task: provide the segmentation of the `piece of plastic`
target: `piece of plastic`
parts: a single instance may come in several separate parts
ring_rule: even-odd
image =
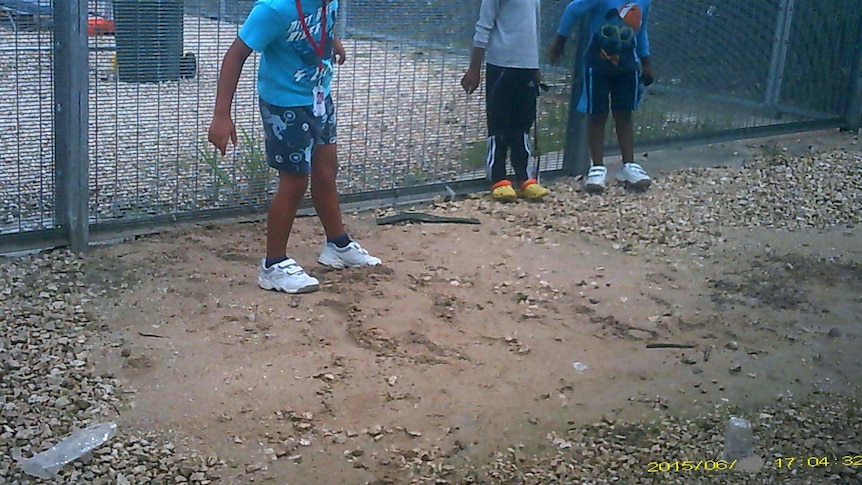
[[[752,425],[748,420],[738,417],[730,417],[725,434],[724,449],[724,459],[729,460],[737,460],[745,458],[749,456],[753,453],[753,436]]]
[[[32,476],[45,479],[52,479],[57,477],[57,473],[67,464],[85,455],[114,437],[117,432],[117,425],[111,421],[107,423],[99,423],[77,430],[47,450],[37,454],[30,458],[18,460],[24,472]]]

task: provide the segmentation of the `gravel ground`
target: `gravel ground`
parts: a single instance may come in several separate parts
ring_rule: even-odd
[[[862,483],[862,421],[856,400],[841,396],[817,395],[803,402],[787,402],[761,411],[752,423],[757,458],[733,461],[722,459],[724,429],[733,409],[720,407],[713,413],[692,419],[669,416],[657,422],[645,423],[616,422],[609,419],[590,426],[570,429],[565,433],[547,435],[547,450],[538,454],[529,454],[516,445],[498,453],[496,462],[488,467],[473,468],[468,465],[448,470],[452,476],[440,481],[440,471],[425,465],[416,465],[417,479],[412,483],[498,483],[528,485],[553,484],[583,485],[653,483],[684,485],[694,483],[725,484],[771,484],[784,483],[802,485]],[[790,456],[797,459],[788,465]]]
[[[105,272],[94,278],[92,265],[88,270],[83,260],[65,251],[55,251],[42,255],[11,260],[0,265],[0,290],[2,339],[0,345],[0,483],[31,483],[42,482],[24,475],[13,457],[28,457],[48,448],[73,430],[94,423],[115,420],[121,408],[129,402],[119,382],[111,375],[95,374],[90,356],[100,348],[98,318],[90,313],[95,300],[111,298],[111,293],[122,289],[119,282],[97,281]],[[137,483],[178,483],[180,476],[196,483],[207,483],[221,464],[217,458],[180,454],[175,449],[175,444],[164,433],[120,428],[116,438],[87,457],[65,468],[62,483],[126,484]]]
[[[514,444],[501,452],[493,465],[453,464],[423,456],[405,459],[404,466],[413,471],[414,483],[507,483],[511,484],[584,483],[742,483],[847,484],[862,483],[862,421],[855,398],[816,393],[802,400],[780,399],[773,407],[762,409],[754,421],[755,444],[764,463],[737,463],[750,471],[688,471],[650,472],[661,463],[719,460],[725,421],[735,411],[731,404],[717,406],[713,413],[689,419],[670,415],[655,423],[624,423],[609,419],[591,426],[562,430],[548,436],[546,446],[533,449]],[[862,217],[862,151],[837,150],[800,157],[760,157],[739,168],[688,169],[656,177],[656,185],[645,195],[624,197],[617,187],[600,197],[586,197],[566,182],[553,186],[554,194],[546,204],[493,204],[484,197],[435,204],[440,213],[493,213],[502,221],[520,221],[520,237],[540,241],[548,231],[609,240],[615,249],[649,248],[653,251],[688,249],[701,256],[709,255],[721,238],[721,227],[764,227],[797,230],[856,225]],[[13,457],[28,457],[48,447],[77,427],[113,419],[135,399],[112,375],[97,375],[91,357],[104,346],[99,331],[104,326],[92,309],[135,284],[123,276],[62,250],[7,260],[0,264],[1,339],[0,344],[0,477],[2,483],[35,483],[21,472]],[[64,483],[208,483],[216,480],[225,463],[217,457],[184,451],[183,436],[123,428],[109,444],[63,470]],[[798,462],[790,467],[777,465],[780,457],[798,457]],[[828,457],[830,464],[817,460],[814,466],[806,466],[809,457]]]
[[[799,157],[760,155],[748,161],[740,168],[717,167],[686,169],[663,174],[654,174],[654,183],[650,190],[642,194],[633,194],[617,184],[599,196],[584,197],[577,182],[564,181],[554,186],[552,194],[540,210],[525,204],[500,205],[481,194],[464,201],[440,204],[440,211],[478,211],[497,215],[509,222],[524,221],[517,228],[520,237],[540,240],[546,231],[566,234],[575,233],[611,241],[613,249],[631,251],[647,248],[659,251],[687,249],[703,252],[722,242],[721,229],[755,227],[790,230],[819,229],[835,226],[858,224],[862,219],[862,152],[855,150],[831,150]]]

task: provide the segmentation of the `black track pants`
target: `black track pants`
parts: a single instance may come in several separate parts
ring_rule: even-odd
[[[529,131],[536,117],[536,103],[538,91],[535,69],[504,68],[487,63],[486,68],[486,107],[489,139],[486,160],[488,176],[493,184],[507,178],[506,161],[508,154],[514,173],[514,180],[517,185],[528,179],[528,163],[531,152],[529,142]]]

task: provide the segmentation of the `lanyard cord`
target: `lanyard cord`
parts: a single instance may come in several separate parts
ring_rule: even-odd
[[[316,42],[313,37],[304,16],[300,0],[295,1],[300,23],[304,33],[312,47],[319,60],[319,68],[323,69],[323,57],[325,53],[327,11],[326,0],[323,0],[321,8],[322,12],[321,25],[320,41]]]

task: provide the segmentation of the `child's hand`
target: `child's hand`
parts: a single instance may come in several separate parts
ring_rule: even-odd
[[[340,39],[335,37],[333,40],[333,52],[336,64],[339,65],[343,65],[346,61],[347,57],[346,52]]]
[[[653,82],[655,78],[655,74],[652,68],[647,63],[642,66],[641,78],[645,86],[649,86]]]
[[[472,94],[478,87],[480,82],[480,73],[478,69],[474,69],[470,68],[463,76],[461,82],[462,87],[468,94]]]
[[[229,141],[235,146],[237,143],[237,137],[235,125],[229,116],[214,116],[208,131],[208,141],[214,145],[220,152],[223,157],[226,153],[227,145]]]
[[[558,35],[554,39],[551,44],[549,51],[549,59],[552,65],[557,65],[559,62],[564,52],[566,38]]]

